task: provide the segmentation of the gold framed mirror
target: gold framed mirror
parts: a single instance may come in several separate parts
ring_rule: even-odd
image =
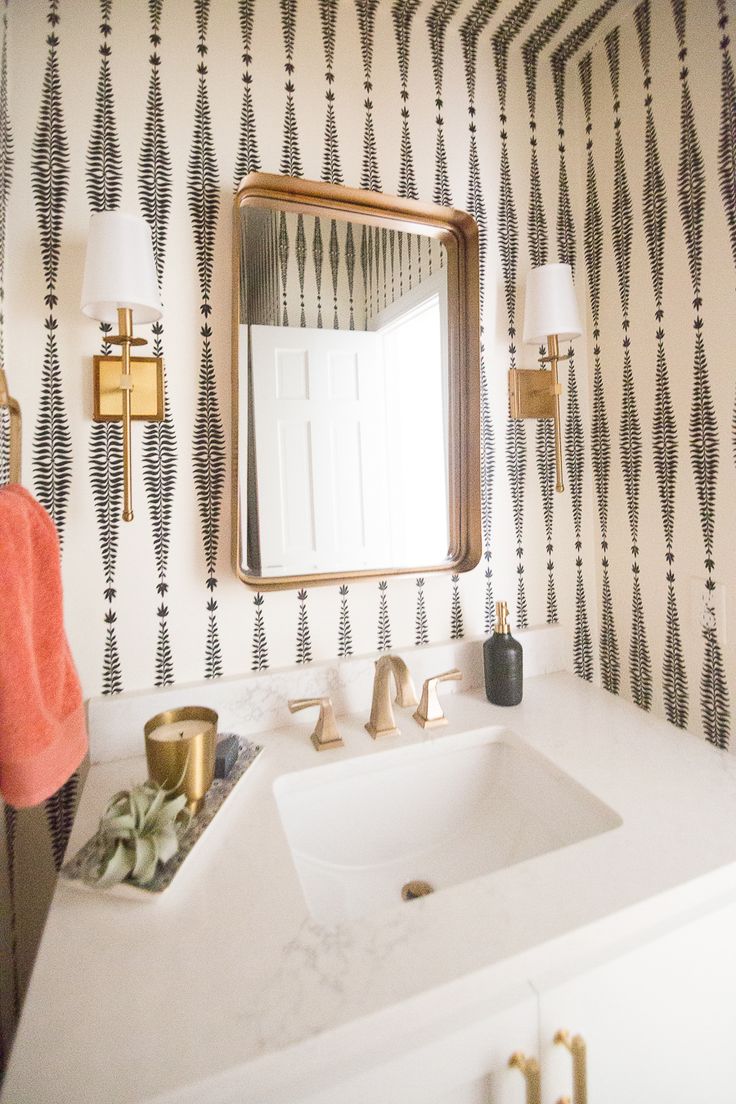
[[[480,559],[480,338],[478,232],[474,219],[461,211],[363,190],[255,172],[245,178],[235,198],[233,253],[233,561],[239,579],[259,590],[305,587],[351,579],[472,570]]]

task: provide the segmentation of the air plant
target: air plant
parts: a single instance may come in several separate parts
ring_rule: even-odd
[[[186,794],[171,798],[172,791],[148,780],[128,790],[120,791],[111,798],[102,816],[97,834],[99,861],[96,874],[89,879],[103,889],[128,879],[142,886],[148,885],[152,880],[160,863],[165,863],[177,853],[181,838],[192,817],[185,808],[187,799]]]

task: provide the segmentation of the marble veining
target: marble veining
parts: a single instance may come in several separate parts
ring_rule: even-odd
[[[106,762],[139,754],[142,726],[151,715],[184,704],[200,704],[219,711],[220,729],[232,728],[246,736],[288,724],[299,725],[304,721],[288,715],[287,699],[330,694],[337,716],[358,713],[370,702],[375,656],[360,656],[339,660],[311,663],[239,676],[161,688],[155,690],[92,698],[88,703],[91,761]],[[463,670],[463,683],[444,686],[442,694],[478,688],[483,684],[481,639],[465,638],[459,640],[398,650],[409,660],[416,687],[420,690],[423,679],[455,666]],[[528,677],[560,670],[564,653],[564,631],[558,624],[519,631],[517,635],[524,645],[525,671]]]

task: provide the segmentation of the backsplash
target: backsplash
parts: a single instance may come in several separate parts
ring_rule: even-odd
[[[353,657],[349,662],[319,661],[261,673],[200,682],[195,687],[175,686],[131,693],[116,700],[105,694],[89,701],[90,759],[93,764],[140,756],[142,747],[141,734],[145,722],[156,713],[177,708],[195,697],[198,703],[218,712],[220,731],[232,730],[246,737],[267,730],[304,726],[304,714],[290,714],[288,699],[330,696],[336,716],[355,715],[369,717],[375,673],[373,656]],[[463,680],[443,685],[443,695],[484,688],[483,643],[475,638],[464,638],[404,651],[415,688],[421,695],[423,681],[441,671],[458,667]],[[546,625],[518,632],[524,651],[524,670],[527,678],[564,670],[564,633],[560,625]]]

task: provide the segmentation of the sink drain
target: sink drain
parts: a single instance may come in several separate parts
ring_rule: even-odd
[[[413,880],[408,882],[402,887],[401,894],[403,900],[408,901],[433,893],[433,888],[428,882],[421,880]]]

